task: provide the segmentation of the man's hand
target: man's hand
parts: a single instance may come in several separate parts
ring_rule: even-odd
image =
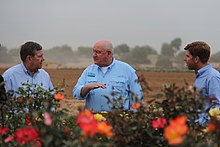
[[[100,88],[104,88],[102,89],[106,88],[106,84],[98,83],[98,82],[90,85],[93,85],[93,89]]]
[[[80,93],[82,97],[85,97],[89,92],[89,91],[94,89],[101,88],[103,89],[106,88],[106,84],[98,83],[99,82],[92,84],[85,85],[87,86],[82,87],[81,92],[82,93]]]

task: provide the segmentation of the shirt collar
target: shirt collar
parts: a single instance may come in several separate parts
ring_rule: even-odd
[[[27,74],[31,76],[30,72],[27,70],[23,63],[21,63],[21,66],[25,74]],[[39,72],[39,71],[38,69],[35,73],[35,74]]]
[[[115,62],[115,58],[113,58],[113,62],[108,66],[107,65],[107,69],[113,68],[111,67],[114,66]],[[101,69],[101,67],[95,64],[97,67]]]
[[[203,74],[203,73],[213,67],[211,66],[213,65],[209,64],[207,65],[195,72],[196,76],[196,78]]]

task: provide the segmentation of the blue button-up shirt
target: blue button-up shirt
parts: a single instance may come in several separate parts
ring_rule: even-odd
[[[204,107],[203,108],[202,113],[199,114],[199,119],[195,121],[198,122],[203,125],[207,124],[208,120],[208,111],[213,108],[218,107],[220,108],[220,72],[213,68],[211,64],[208,65],[202,68],[196,72],[196,76],[194,84],[195,87],[199,97],[204,97],[205,99]],[[211,100],[214,98],[216,100]],[[211,105],[215,104],[214,105],[214,106]]]
[[[107,103],[107,101],[106,97],[108,97],[111,101],[112,99],[121,97],[125,102],[123,105],[124,109],[129,110],[131,105],[135,103],[135,99],[133,95],[131,94],[135,94],[136,98],[137,96],[140,103],[142,100],[142,90],[140,85],[141,84],[137,82],[138,76],[137,78],[136,72],[131,66],[126,63],[117,60],[113,60],[113,63],[107,68],[107,72],[105,73],[102,72],[101,67],[95,64],[93,64],[89,66],[84,70],[77,83],[73,90],[73,97],[74,97],[81,100],[86,99],[86,108],[93,111],[94,112],[111,111],[111,105]],[[105,84],[106,84],[106,89],[98,88],[90,91],[85,98],[81,97],[80,92],[82,87],[89,84],[95,83],[97,82]]]
[[[23,63],[16,65],[10,68],[4,72],[2,76],[3,76],[5,83],[5,87],[6,91],[11,91],[16,92],[20,86],[21,87],[22,87],[22,83],[26,83],[31,84],[29,85],[35,84],[42,87],[42,88],[50,90],[53,90],[53,86],[49,75],[44,69],[39,69],[33,76],[28,72]],[[15,96],[18,96],[16,93]]]

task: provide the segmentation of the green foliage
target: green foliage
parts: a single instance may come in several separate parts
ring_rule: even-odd
[[[185,56],[185,51],[181,51],[175,56],[174,60],[175,62],[178,66],[176,67],[184,67],[185,63],[184,61],[183,63]]]
[[[196,95],[194,92],[194,88],[186,83],[184,87],[180,88],[178,88],[174,83],[172,84],[164,84],[163,86],[162,93],[158,93],[156,97],[158,100],[158,97],[161,101],[159,103],[157,102],[159,108],[160,106],[163,110],[164,116],[167,118],[174,118],[180,115],[186,115],[190,122],[192,122],[197,119],[197,110],[201,109],[203,103],[203,99],[198,99],[197,100]]]
[[[119,55],[130,52],[130,47],[126,44],[122,44],[117,46],[114,48],[114,54],[118,54]]]
[[[134,63],[145,64],[150,64],[150,60],[147,59],[147,56],[151,54],[157,54],[157,52],[149,46],[143,46],[139,47],[141,46],[138,46],[134,47],[131,51],[132,60]]]
[[[213,62],[220,62],[220,51],[218,52],[213,55],[212,55],[210,60]]]
[[[66,108],[60,108],[61,98],[56,98],[55,94],[63,92],[64,88],[57,88],[54,90],[46,90],[39,86],[24,84],[23,88],[19,88],[17,92],[20,96],[15,98],[7,94],[7,100],[1,98],[1,111],[0,146],[6,147],[9,146],[36,146],[36,143],[40,143],[40,146],[48,146],[52,147],[59,146],[69,147],[76,146],[90,147],[113,146],[133,146],[160,147],[172,146],[164,136],[166,128],[169,127],[171,120],[179,116],[186,116],[188,130],[185,136],[180,136],[184,140],[175,146],[220,146],[219,136],[220,138],[220,120],[216,117],[211,117],[211,123],[215,126],[214,130],[209,128],[209,131],[202,131],[207,127],[201,126],[194,122],[197,117],[197,110],[201,108],[203,104],[203,98],[197,99],[195,93],[194,88],[186,83],[184,87],[178,87],[174,84],[164,84],[161,92],[156,95],[154,99],[137,107],[132,110],[125,111],[121,105],[123,102],[122,98],[115,99],[114,101],[110,101],[113,106],[113,110],[110,112],[101,114],[112,127],[113,135],[111,138],[100,134],[96,134],[89,136],[83,135],[83,130],[76,121],[79,116],[70,116]],[[18,142],[17,129],[32,128],[38,130],[39,136],[35,141],[28,142],[23,145]],[[155,128],[152,124],[157,118],[162,118],[166,120],[166,123],[161,128]],[[144,78],[140,78],[140,82],[143,88],[144,92],[148,92],[150,89]],[[14,140],[7,142],[4,141],[10,136],[15,136]],[[9,129],[5,134],[1,129],[6,127]],[[94,129],[93,127],[89,127],[90,124],[88,123],[87,129]],[[176,136],[171,132],[167,132],[175,138]],[[135,101],[136,99],[134,95],[130,98]],[[83,121],[89,121],[91,118],[87,120],[84,116]],[[25,140],[29,137],[27,134]],[[80,110],[81,114],[84,110]],[[174,134],[175,132],[175,128],[173,128]],[[106,128],[101,128],[105,131]]]
[[[64,63],[73,61],[74,57],[77,56],[73,51],[71,47],[67,45],[62,45],[64,46],[59,47],[61,46],[57,46],[47,50],[44,50],[44,52],[46,60],[51,61],[53,61],[57,63]]]
[[[10,57],[11,62],[10,60],[11,63],[17,62],[15,63],[19,63],[20,59],[20,57],[18,55],[20,54],[20,50],[18,49],[10,49],[8,52],[8,53]]]
[[[172,40],[171,43],[163,43],[162,47],[161,48],[161,55],[169,57],[174,57],[175,53],[180,50],[181,43],[181,39],[180,38],[176,38]]]
[[[172,63],[177,60],[178,61],[177,64],[180,64],[180,62],[184,63],[183,60],[182,58],[182,60],[179,58],[175,58],[176,53],[180,50],[181,43],[181,39],[180,38],[176,38],[172,40],[171,43],[163,43],[162,47],[161,48],[161,53],[156,64],[156,66],[166,68],[170,68],[172,67]],[[180,60],[182,61],[179,61]]]
[[[78,50],[78,55],[82,57],[91,58],[92,57],[92,53],[93,51],[92,47],[85,47],[82,46],[78,47],[78,48],[77,52]]]
[[[6,63],[11,61],[9,60],[11,60],[9,55],[7,51],[7,48],[3,46],[0,46],[0,63]]]
[[[109,113],[106,117],[108,121],[112,126],[114,130],[114,137],[111,143],[115,146],[131,146],[129,147],[138,146],[147,146],[151,147],[155,146],[163,146],[168,145],[166,141],[163,137],[163,130],[161,129],[156,129],[152,128],[151,123],[152,120],[157,117],[161,117],[162,116],[161,112],[157,111],[155,111],[155,107],[151,105],[150,105],[146,107],[141,106],[138,112],[129,111],[125,111],[118,109]],[[154,109],[154,114],[149,111],[153,111]]]
[[[169,57],[173,57],[174,56],[174,52],[171,45],[167,43],[164,43],[161,48],[161,55]]]
[[[164,68],[172,68],[172,64],[171,59],[167,56],[160,55],[158,58],[156,65],[157,67]]]
[[[181,42],[182,42],[180,38],[174,38],[171,42],[170,44],[172,47],[175,53],[176,52],[179,50],[180,50],[181,44]]]

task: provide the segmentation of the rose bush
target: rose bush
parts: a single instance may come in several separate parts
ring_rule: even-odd
[[[46,90],[36,85],[33,89],[29,84],[24,84],[26,88],[20,88],[17,92],[20,96],[16,98],[7,93],[7,99],[1,100],[0,146],[6,147],[13,146],[38,146],[52,147],[63,146],[65,147],[80,146],[147,146],[151,147],[166,146],[220,146],[220,110],[216,108],[209,112],[210,118],[210,122],[208,126],[201,126],[193,121],[197,118],[197,110],[202,107],[202,98],[197,99],[193,88],[186,83],[184,87],[178,87],[174,84],[165,84],[159,93],[155,95],[154,99],[145,103],[136,103],[130,107],[138,111],[124,111],[120,104],[122,101],[121,97],[117,100],[113,101],[113,105],[112,112],[104,112],[96,114],[88,110],[80,110],[79,116],[70,116],[67,109],[61,108],[60,104],[65,98],[63,92],[64,88],[55,88],[55,90]],[[145,92],[150,90],[143,76],[140,81]]]

